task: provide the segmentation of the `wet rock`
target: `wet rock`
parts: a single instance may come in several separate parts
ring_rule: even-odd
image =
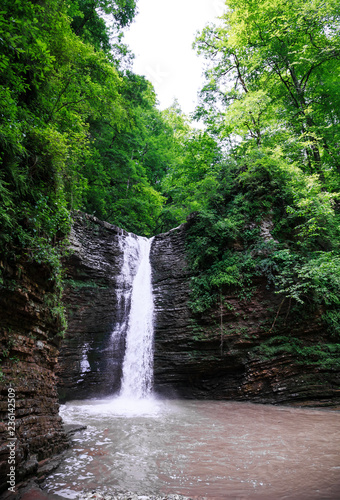
[[[46,477],[58,468],[63,458],[63,454],[61,453],[54,457],[49,459],[43,460],[39,462],[36,477],[35,479],[36,483],[41,484],[46,478]]]
[[[18,484],[17,488],[15,493],[7,492],[3,494],[2,499],[5,500],[57,500],[61,498],[59,497],[48,493],[40,488],[40,486],[33,480],[26,481],[28,482]]]
[[[64,424],[64,426],[63,427],[66,434],[69,438],[73,436],[76,432],[79,432],[87,429],[87,426],[82,425],[70,424]]]

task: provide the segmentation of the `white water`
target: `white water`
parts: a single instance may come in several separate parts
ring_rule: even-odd
[[[124,260],[121,277],[123,284],[119,301],[124,303],[125,314],[120,329],[126,329],[126,347],[123,365],[123,372],[120,396],[123,400],[132,400],[146,398],[151,395],[153,382],[153,318],[154,312],[151,277],[151,267],[149,258],[152,239],[129,235],[124,242]],[[131,305],[128,318],[126,318],[129,291],[124,287],[124,283],[130,284],[132,278]]]
[[[120,343],[121,338],[126,336],[127,331],[131,297],[131,293],[133,280],[136,273],[139,262],[139,246],[138,237],[129,233],[128,235],[119,239],[119,246],[123,254],[123,261],[120,274],[117,278],[117,301],[118,305],[117,318],[117,323],[112,335],[112,342],[117,347]]]

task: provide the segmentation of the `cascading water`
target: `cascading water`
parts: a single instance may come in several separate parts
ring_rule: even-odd
[[[131,300],[131,293],[133,280],[139,263],[139,246],[138,237],[130,233],[126,236],[121,236],[119,240],[119,246],[123,255],[123,261],[120,274],[117,278],[117,323],[112,334],[112,340],[114,345],[119,346],[122,339],[126,336]]]
[[[153,317],[154,311],[151,278],[151,267],[149,258],[152,239],[137,236],[129,234],[124,240],[122,247],[124,254],[124,260],[120,280],[122,285],[118,302],[122,313],[120,324],[116,331],[120,335],[126,331],[126,344],[120,397],[124,399],[142,399],[151,395],[153,380]]]

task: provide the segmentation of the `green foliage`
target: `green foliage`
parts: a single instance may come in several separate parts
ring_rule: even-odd
[[[27,260],[49,267],[54,286],[48,305],[61,330],[65,329],[65,317],[61,302],[62,286],[62,272],[61,257],[65,249],[64,239],[71,226],[70,209],[79,207],[88,188],[88,181],[81,166],[93,156],[89,134],[91,121],[99,120],[117,128],[125,122],[130,105],[124,98],[121,88],[123,80],[113,63],[113,57],[105,52],[109,34],[96,8],[113,15],[118,29],[131,21],[135,10],[135,1],[97,2],[75,1],[68,4],[55,0],[45,3],[18,0],[14,2],[4,1],[1,6],[0,19],[0,159],[1,163],[0,184],[0,251],[1,261]],[[85,20],[86,14],[90,14],[79,33],[75,33],[76,17]],[[0,278],[3,287],[11,286],[4,273]],[[74,14],[74,23],[70,17]]]
[[[322,319],[328,329],[331,333],[333,337],[338,338],[339,338],[340,334],[340,312],[338,308],[332,308],[334,309],[329,309],[323,314]]]
[[[311,300],[316,303],[322,303],[326,305],[340,305],[340,257],[331,252],[317,252],[311,255],[307,259],[297,254],[293,254],[287,250],[282,250],[273,253],[272,258],[277,264],[280,272],[275,278],[275,283],[278,289],[278,293],[284,294],[288,297],[294,299],[298,302],[302,303],[307,299]]]
[[[53,1],[39,5],[32,1],[4,1],[0,15],[1,82],[0,157],[3,168],[0,175],[0,193],[1,253],[11,255],[14,248],[28,248],[42,256],[41,248],[45,241],[47,255],[51,246],[69,231],[69,210],[75,208],[82,208],[129,230],[151,235],[155,230],[164,200],[157,186],[167,167],[167,151],[171,150],[172,132],[156,108],[156,99],[151,85],[142,77],[119,69],[121,60],[127,52],[120,40],[120,29],[132,21],[136,7],[135,0],[75,0],[68,4]],[[114,20],[110,29],[104,19],[105,15]]]
[[[195,116],[204,120],[206,125],[205,135],[213,137],[223,152],[214,169],[215,188],[197,208],[198,213],[188,229],[188,246],[189,264],[194,274],[192,282],[192,309],[198,313],[217,306],[221,295],[231,291],[243,298],[249,297],[260,276],[267,276],[268,287],[289,301],[288,313],[293,310],[319,311],[325,328],[335,336],[339,335],[339,303],[340,291],[339,272],[340,244],[339,187],[339,89],[334,87],[334,75],[340,71],[339,9],[333,0],[322,2],[294,0],[293,4],[278,0],[273,1],[228,0],[219,26],[207,26],[196,40],[196,49],[209,60],[206,81]],[[301,357],[319,359],[321,365],[327,365],[327,347],[301,347]],[[188,174],[185,170],[185,177],[183,193],[187,196]],[[298,342],[293,344],[295,355],[300,348]],[[283,343],[282,349],[290,349]],[[268,349],[276,349],[268,343]],[[334,357],[340,355],[336,349]]]
[[[194,312],[201,312],[215,305],[219,297],[220,291],[232,287],[241,299],[250,298],[253,290],[252,279],[258,272],[255,260],[250,252],[235,252],[232,247],[235,240],[239,237],[242,226],[242,218],[232,217],[222,219],[211,211],[198,213],[189,228],[187,234],[187,253],[190,266],[194,275],[191,281],[191,307]]]
[[[332,194],[322,189],[322,185],[317,177],[306,174],[294,164],[288,163],[280,149],[273,152],[260,147],[253,151],[248,148],[245,155],[237,159],[240,167],[236,169],[233,163],[229,164],[229,186],[222,202],[217,206],[215,197],[211,204],[210,210],[198,213],[189,228],[187,241],[190,266],[195,275],[192,280],[192,308],[196,313],[217,305],[220,291],[225,292],[230,289],[242,299],[250,298],[257,278],[262,275],[267,277],[268,283],[276,292],[299,304],[307,303],[308,307],[319,307],[328,309],[323,319],[329,328],[338,331],[338,319],[335,312],[338,307],[340,294],[339,265],[339,218],[336,212]],[[271,229],[269,233],[264,232],[267,223]]]
[[[158,222],[164,200],[158,188],[161,178],[166,170],[171,149],[171,131],[163,120],[160,112],[155,109],[155,95],[149,83],[142,77],[126,72],[124,78],[121,89],[122,95],[129,103],[128,115],[129,121],[125,123],[110,124],[101,120],[94,120],[90,122],[91,144],[91,154],[84,166],[83,172],[87,179],[87,187],[83,199],[82,208],[86,211],[126,229],[141,234],[150,235],[154,233]]]
[[[220,149],[214,139],[206,133],[187,129],[182,135],[180,139],[181,150],[172,167],[168,171],[162,182],[162,187],[168,200],[166,208],[168,213],[168,217],[172,215],[173,224],[185,222],[186,218],[193,212],[204,210],[213,199],[219,200],[220,194],[219,178],[221,155]],[[183,129],[185,125],[184,117],[182,117],[183,122]]]
[[[340,366],[340,343],[334,343],[327,344],[315,342],[314,344],[308,345],[298,338],[282,336],[274,336],[267,341],[262,343],[259,347],[255,349],[255,352],[266,359],[271,359],[282,354],[292,354],[299,364],[314,365],[326,369],[338,369]]]
[[[202,92],[202,99],[198,112],[199,116],[204,117],[210,129],[221,136],[229,138],[234,134],[255,145],[280,145],[291,159],[299,162],[308,174],[319,173],[328,181],[338,185],[339,160],[339,89],[335,88],[334,79],[340,68],[339,11],[337,2],[330,0],[303,1],[295,0],[289,4],[283,0],[274,1],[228,0],[222,23],[218,27],[208,26],[196,40],[196,48],[209,60],[210,66],[207,72],[207,83]]]

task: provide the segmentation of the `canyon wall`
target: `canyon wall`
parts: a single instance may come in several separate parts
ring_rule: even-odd
[[[17,486],[26,476],[33,475],[42,470],[46,459],[66,448],[68,443],[59,414],[59,405],[56,387],[56,366],[61,338],[58,334],[60,327],[57,316],[51,315],[51,305],[49,301],[54,285],[50,271],[47,267],[22,260],[11,265],[0,262],[7,287],[0,287],[0,354],[1,358],[0,381],[0,493],[12,485],[8,481],[14,478]],[[14,475],[8,476],[11,467],[15,467]]]
[[[234,400],[243,400],[262,403],[291,403],[327,406],[339,403],[339,369],[324,367],[280,349],[272,349],[274,353],[262,352],[260,346],[272,337],[300,338],[301,345],[312,346],[327,341],[328,335],[320,320],[320,312],[316,311],[314,315],[304,318],[290,311],[288,299],[282,306],[282,298],[274,294],[268,287],[265,278],[253,282],[254,289],[251,299],[242,300],[234,293],[225,293],[221,304],[211,311],[201,314],[192,314],[188,306],[190,290],[189,286],[190,278],[185,263],[184,245],[186,225],[173,232],[155,237],[152,255],[155,299],[157,311],[155,330],[155,382],[157,391],[161,393],[174,392],[181,397]]]
[[[317,311],[305,318],[293,312],[288,301],[281,305],[282,299],[269,290],[265,279],[259,278],[253,283],[253,293],[250,299],[242,300],[233,292],[225,290],[221,303],[208,313],[194,315],[189,308],[190,274],[186,261],[185,243],[189,222],[167,233],[155,236],[150,255],[153,271],[153,281],[155,305],[154,375],[156,392],[175,397],[242,400],[267,403],[334,405],[339,401],[339,369],[309,360],[289,350],[274,345],[265,351],[260,347],[273,337],[298,338],[302,346],[312,347],[328,341],[328,335],[320,319],[321,312]],[[117,320],[117,300],[116,289],[120,286],[118,277],[123,258],[119,238],[126,233],[93,217],[79,214],[74,226],[71,241],[71,253],[66,263],[69,282],[64,299],[69,311],[69,326],[60,358],[60,394],[63,399],[73,399],[111,394],[119,390],[124,343],[112,345],[111,336]]]

